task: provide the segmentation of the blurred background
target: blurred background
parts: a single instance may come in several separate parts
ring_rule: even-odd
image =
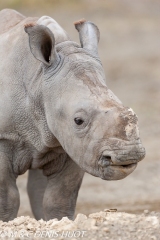
[[[160,211],[160,1],[158,0],[54,0],[0,0],[0,9],[7,8],[13,8],[18,11],[27,16],[39,16],[48,15],[54,18],[69,34],[72,40],[79,42],[78,34],[74,27],[73,22],[82,18],[92,21],[99,27],[101,35],[99,46],[99,54],[105,70],[108,87],[115,93],[126,106],[130,106],[137,114],[139,118],[139,124],[142,141],[146,149],[146,157],[138,166],[134,172],[124,180],[108,182],[86,174],[78,197],[77,212],[87,214],[109,208],[116,208],[120,211],[139,213],[147,209],[151,211]],[[32,216],[26,191],[26,183],[27,173],[18,178],[18,186],[20,190],[21,198],[21,206],[19,211],[19,215],[28,215]]]

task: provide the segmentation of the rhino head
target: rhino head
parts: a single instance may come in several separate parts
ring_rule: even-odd
[[[41,62],[43,70],[42,89],[42,93],[44,104],[44,110],[48,127],[68,155],[85,171],[97,177],[107,180],[117,180],[122,179],[134,171],[138,162],[144,158],[145,154],[145,150],[140,140],[137,117],[131,108],[125,107],[122,103],[107,86],[103,68],[98,53],[99,30],[92,22],[81,21],[74,24],[79,33],[81,46],[74,42],[67,39],[67,40],[55,43],[55,38],[53,33],[48,27],[41,25],[27,25],[24,30],[28,33],[30,49],[35,58]]]

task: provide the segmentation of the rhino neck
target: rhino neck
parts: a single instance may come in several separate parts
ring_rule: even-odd
[[[5,88],[9,91],[11,95],[12,114],[11,115],[12,129],[9,129],[11,135],[11,131],[16,131],[18,138],[23,142],[25,142],[39,152],[44,152],[45,149],[60,145],[49,129],[47,123],[45,115],[46,115],[43,102],[43,86],[44,76],[43,78],[44,71],[41,63],[34,58],[29,49],[27,35],[22,33],[18,38],[15,35],[15,39],[12,44],[10,53],[7,62],[4,61],[4,64],[8,70],[7,75],[3,77],[3,81],[5,85],[10,86]],[[11,140],[15,141],[15,137]],[[6,138],[9,138],[8,134]],[[5,130],[8,132],[8,129]]]

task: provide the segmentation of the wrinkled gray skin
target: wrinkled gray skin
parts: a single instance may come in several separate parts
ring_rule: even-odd
[[[15,180],[19,175],[25,173],[29,168],[28,192],[33,213],[37,219],[42,218],[48,220],[54,218],[62,219],[63,215],[73,219],[78,192],[85,172],[106,180],[116,180],[123,179],[135,169],[138,162],[144,158],[145,151],[140,141],[136,116],[132,109],[123,106],[120,100],[106,86],[103,68],[98,56],[97,46],[99,38],[99,30],[93,23],[81,21],[75,25],[79,33],[81,46],[70,40],[65,31],[50,17],[34,18],[26,18],[14,10],[1,10],[0,15],[0,142],[0,219],[4,221],[11,220],[16,217],[19,206],[19,195]]]

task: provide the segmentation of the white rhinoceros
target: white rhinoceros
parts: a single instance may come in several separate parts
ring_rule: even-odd
[[[16,183],[17,177],[29,169],[28,192],[33,213],[37,219],[42,218],[48,220],[54,218],[61,219],[64,215],[73,218],[79,189],[85,172],[106,180],[117,180],[122,179],[135,170],[138,162],[144,158],[145,150],[140,141],[136,115],[131,108],[124,107],[121,102],[106,85],[103,67],[99,58],[97,47],[99,39],[99,31],[95,24],[83,20],[74,24],[79,33],[81,45],[71,41],[65,31],[51,18],[46,16],[39,18],[27,18],[13,10],[6,9],[0,12],[0,220],[7,221],[17,217],[19,205],[19,195]]]

